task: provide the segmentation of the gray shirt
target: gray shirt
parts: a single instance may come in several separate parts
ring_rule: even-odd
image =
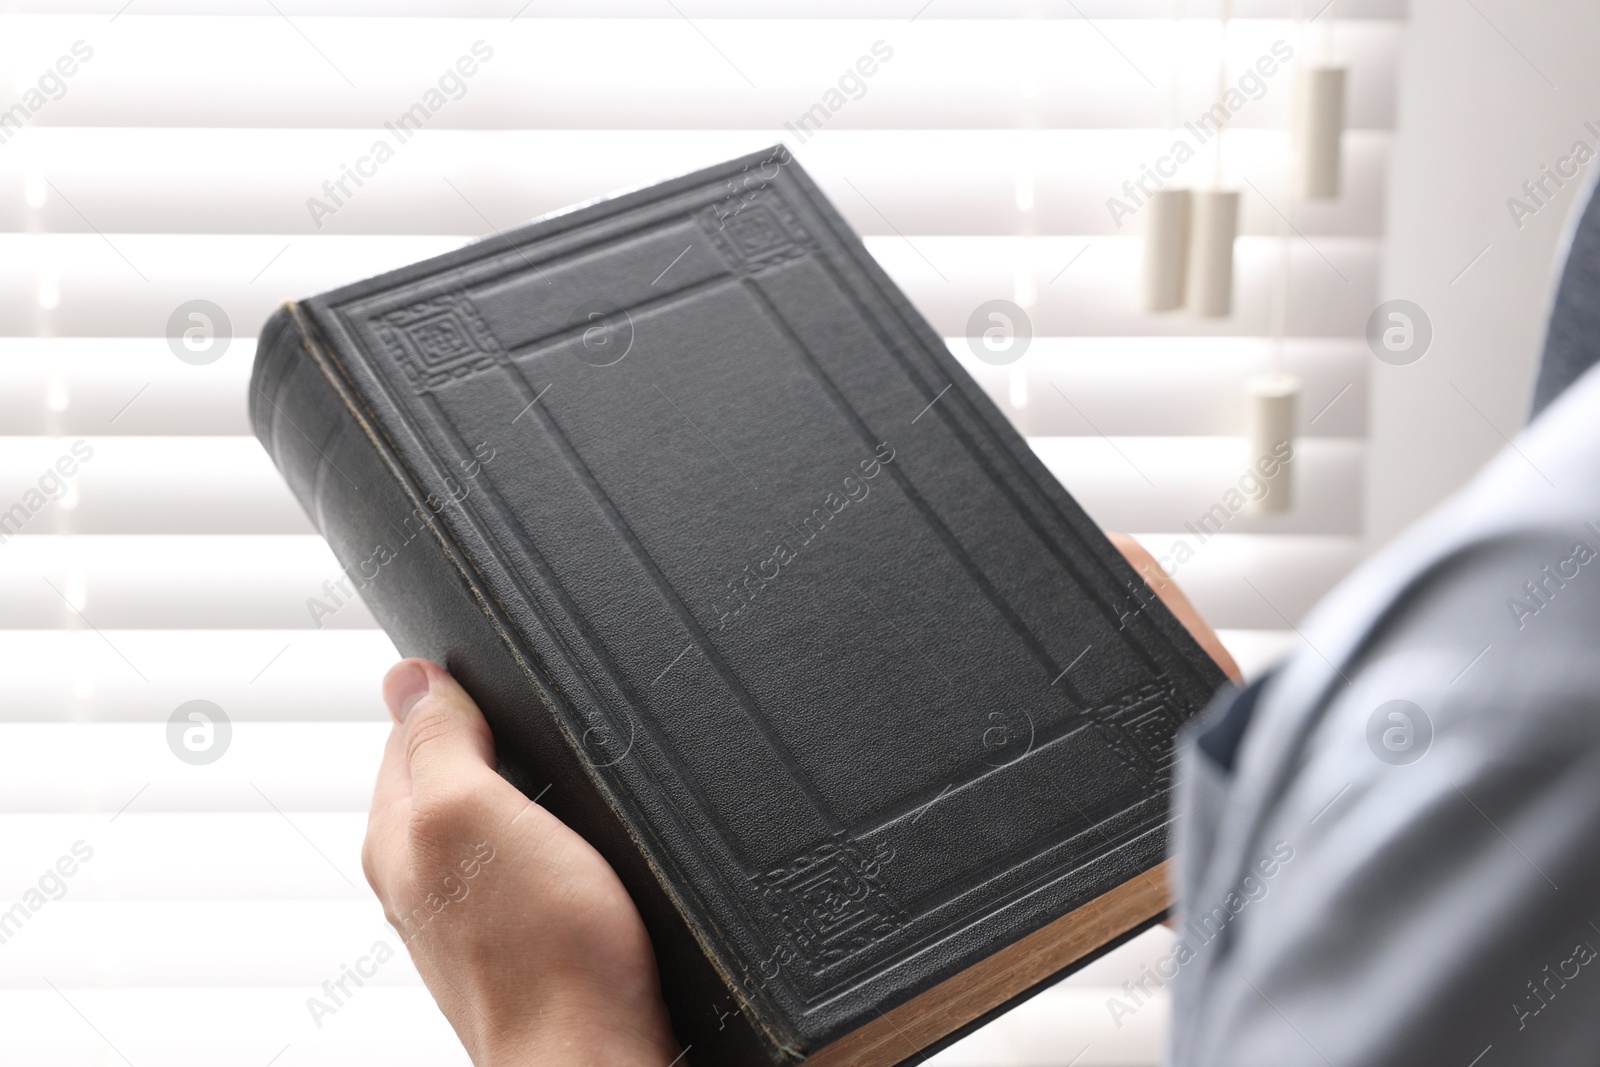
[[[1590,369],[1552,400],[1539,419],[1457,496],[1355,572],[1303,625],[1301,648],[1262,684],[1224,697],[1184,734],[1178,805],[1180,925],[1175,953],[1158,971],[1175,975],[1169,1063],[1189,1067],[1564,1064],[1600,1063],[1600,373]]]

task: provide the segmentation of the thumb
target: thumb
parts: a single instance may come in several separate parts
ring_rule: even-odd
[[[491,733],[476,704],[447,671],[428,660],[413,658],[398,662],[385,676],[382,687],[384,698],[401,731],[414,794],[425,794],[469,781],[484,770],[494,770],[495,758]]]

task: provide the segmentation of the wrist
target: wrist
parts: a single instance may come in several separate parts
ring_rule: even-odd
[[[474,1057],[475,1067],[662,1067],[675,1061],[681,1051],[657,1002],[656,1010],[631,1010],[627,1003],[592,1004],[557,1004],[545,1001],[518,1019],[492,1021],[484,1014],[473,1019],[479,1040],[473,1046],[482,1052]]]
[[[597,1026],[584,1034],[563,1034],[543,1033],[525,1037],[497,1033],[480,1045],[483,1050],[474,1060],[475,1067],[661,1067],[673,1061],[679,1050],[675,1047],[666,1050],[656,1043],[634,1038],[622,1032],[620,1026],[613,1022],[610,1030]]]

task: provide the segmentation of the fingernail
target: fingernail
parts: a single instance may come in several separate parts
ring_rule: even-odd
[[[424,669],[414,662],[406,661],[394,667],[384,681],[383,692],[387,705],[396,722],[403,723],[406,716],[415,705],[429,690],[429,679]]]

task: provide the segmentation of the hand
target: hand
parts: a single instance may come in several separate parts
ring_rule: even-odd
[[[630,897],[605,860],[579,836],[496,774],[492,736],[476,705],[447,672],[429,661],[415,659],[399,662],[383,680],[384,697],[396,721],[378,774],[363,853],[363,868],[390,921],[405,941],[418,970],[477,1066],[666,1067],[679,1053],[662,1001],[651,943]]]
[[[1214,630],[1207,624],[1173,580],[1168,576],[1155,559],[1139,542],[1125,534],[1111,533],[1107,536],[1136,572],[1142,577],[1158,597],[1230,679],[1237,684],[1242,684],[1242,673],[1231,655],[1225,648]]]

